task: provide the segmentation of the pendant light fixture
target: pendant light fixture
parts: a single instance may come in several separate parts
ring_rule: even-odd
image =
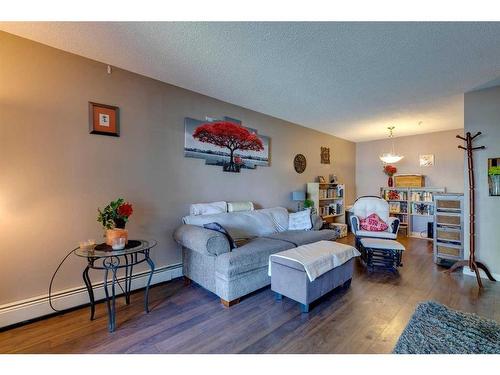
[[[390,152],[384,153],[380,156],[379,155],[380,160],[387,164],[390,164],[399,162],[404,156],[395,153],[394,146],[393,135],[393,131],[395,128],[394,126],[390,126],[389,128],[388,126],[389,134],[389,139],[391,140],[392,148]]]

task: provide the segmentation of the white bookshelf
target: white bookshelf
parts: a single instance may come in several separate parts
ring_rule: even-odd
[[[407,236],[431,240],[433,239],[427,237],[427,224],[434,221],[434,213],[435,209],[434,196],[436,194],[445,192],[445,188],[424,187],[414,188],[380,187],[380,196],[388,202],[390,206],[390,215],[400,218],[400,231],[405,231]]]
[[[345,185],[343,184],[322,183],[316,182],[307,183],[307,198],[313,201],[314,207],[321,218],[326,222],[338,222],[345,223]]]

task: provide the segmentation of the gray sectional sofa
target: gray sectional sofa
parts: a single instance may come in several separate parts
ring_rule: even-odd
[[[193,281],[219,296],[226,307],[238,302],[239,298],[270,284],[268,273],[269,255],[308,243],[324,240],[335,240],[338,236],[338,232],[334,230],[316,230],[318,226],[318,221],[313,219],[314,223],[312,230],[288,231],[288,210],[280,207],[252,211],[230,212],[209,215],[187,216],[183,218],[183,224],[174,232],[174,239],[182,246],[183,262],[183,276]],[[217,231],[206,229],[202,225],[215,222],[222,225],[237,242],[243,243],[231,251],[229,242],[225,235]]]

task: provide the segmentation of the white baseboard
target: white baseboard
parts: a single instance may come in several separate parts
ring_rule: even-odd
[[[463,268],[463,273],[464,275],[476,277],[475,272],[471,271],[468,266],[464,267]],[[491,273],[494,278],[498,281],[500,281],[500,274],[492,273]],[[480,274],[481,278],[488,279],[484,271],[480,270]]]
[[[46,294],[18,301],[0,306],[0,328],[8,326],[28,320],[45,316],[54,313],[49,304],[48,299],[48,294]],[[81,286],[52,293],[52,303],[55,308],[59,310],[64,310],[90,303],[86,287],[82,284]],[[167,281],[182,276],[182,264],[176,264],[174,265],[162,267],[155,270],[152,278],[151,285]],[[145,271],[132,275],[131,290],[141,289],[145,287],[150,272]],[[103,281],[93,284],[94,296],[96,301],[103,299],[105,296],[103,285]],[[123,277],[117,279],[122,283]],[[120,294],[122,290],[118,287]]]

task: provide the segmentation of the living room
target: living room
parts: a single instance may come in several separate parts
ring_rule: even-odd
[[[1,135],[0,230],[4,249],[0,285],[0,353],[157,353],[387,354],[392,353],[499,354],[500,320],[500,254],[494,232],[499,223],[500,99],[498,72],[500,22],[32,22],[0,21],[0,99]],[[443,331],[431,339],[423,320],[442,319]],[[448,337],[467,326],[471,330],[449,342]],[[447,214],[459,221],[446,225],[439,221]],[[378,228],[366,235],[372,214]]]

